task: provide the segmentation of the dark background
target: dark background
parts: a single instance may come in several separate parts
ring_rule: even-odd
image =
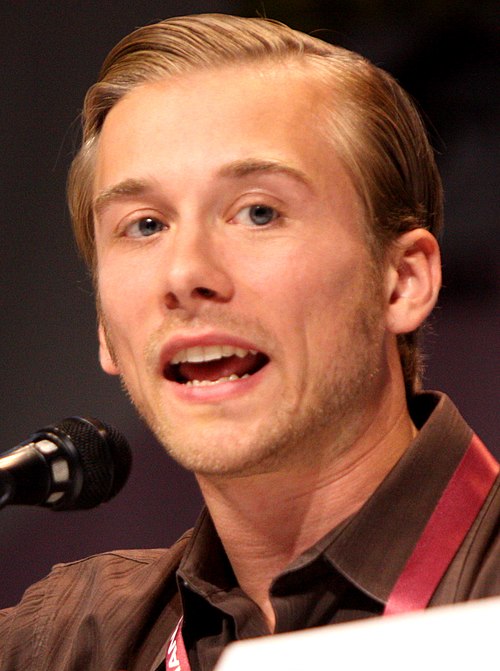
[[[195,519],[201,503],[194,480],[165,456],[124,399],[116,379],[105,376],[98,367],[93,299],[87,274],[74,249],[64,197],[66,170],[78,141],[78,114],[86,88],[93,82],[106,52],[122,37],[137,26],[174,15],[214,11],[252,16],[266,15],[358,51],[394,74],[417,99],[429,122],[445,184],[447,225],[444,246],[445,287],[427,339],[428,367],[425,386],[447,391],[479,434],[494,450],[500,429],[497,409],[499,320],[498,315],[499,276],[496,263],[498,171],[497,71],[495,2],[344,0],[317,2],[197,2],[149,1],[83,2],[2,0],[0,5],[1,111],[0,126],[1,206],[1,399],[0,451],[12,447],[41,426],[72,414],[95,415],[118,427],[133,444],[135,465],[130,481],[117,499],[91,512],[57,513],[37,508],[7,508],[0,513],[0,607],[14,603],[27,585],[44,575],[52,564],[111,548],[168,545]]]

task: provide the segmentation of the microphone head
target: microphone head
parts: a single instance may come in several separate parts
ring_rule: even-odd
[[[94,418],[70,417],[54,425],[48,426],[32,435],[30,440],[35,442],[40,439],[55,438],[55,442],[63,442],[68,458],[68,466],[72,472],[70,476],[70,485],[61,497],[52,502],[48,501],[44,504],[56,511],[93,508],[107,501],[117,494],[125,484],[130,472],[132,460],[130,447],[126,439],[118,430]]]

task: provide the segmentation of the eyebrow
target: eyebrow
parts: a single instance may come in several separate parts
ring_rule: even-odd
[[[229,163],[221,168],[219,175],[224,178],[243,178],[256,173],[271,174],[284,174],[312,189],[313,185],[309,177],[303,172],[279,161],[254,159],[250,158]],[[151,185],[148,181],[132,178],[128,178],[100,192],[93,201],[93,211],[97,216],[112,202],[143,195],[151,191]]]
[[[219,174],[223,177],[237,177],[235,178],[245,177],[257,173],[283,174],[292,178],[310,188],[314,188],[312,182],[308,176],[303,172],[289,165],[276,160],[262,160],[249,158],[232,162],[222,168]]]
[[[100,192],[94,200],[93,205],[94,214],[98,214],[110,204],[114,201],[143,195],[149,191],[151,187],[146,181],[137,179],[129,178]]]

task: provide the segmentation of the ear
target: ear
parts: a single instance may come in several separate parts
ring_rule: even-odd
[[[110,346],[106,332],[101,322],[99,322],[98,330],[99,348],[99,358],[102,369],[107,373],[111,375],[118,375],[119,371],[115,356],[114,355]]]
[[[420,228],[408,232],[400,236],[394,243],[390,254],[389,265],[387,272],[388,290],[388,297],[386,323],[389,332],[396,334],[408,333],[417,329],[426,319],[436,304],[441,284],[441,264],[439,246],[435,237],[427,230]]]

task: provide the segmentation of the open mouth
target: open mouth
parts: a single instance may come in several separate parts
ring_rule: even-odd
[[[229,345],[212,345],[186,348],[177,352],[164,368],[164,375],[167,380],[190,386],[204,386],[236,381],[249,377],[259,371],[268,363],[269,359],[266,355],[255,350],[249,350]]]

